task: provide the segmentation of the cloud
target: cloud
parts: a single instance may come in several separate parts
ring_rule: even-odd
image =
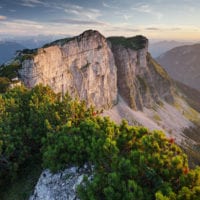
[[[107,8],[111,8],[111,6],[104,2],[103,1],[102,5]]]
[[[108,8],[115,9],[119,7],[115,6],[114,6],[104,2],[102,2],[103,7]]]
[[[93,19],[94,20],[100,16],[101,16],[101,11],[97,9],[83,7],[78,5],[69,3],[65,3],[64,1],[60,2],[54,2],[48,1],[50,2],[39,0],[21,0],[21,1],[20,5],[28,7],[32,7],[33,8],[40,5],[41,7],[41,5],[47,8],[51,8],[51,9],[55,10],[55,9],[64,11],[65,13],[70,14],[74,16],[81,18]]]
[[[8,18],[5,16],[0,15],[0,20],[6,20]]]
[[[144,29],[146,30],[153,31],[157,31],[162,30],[160,28],[152,27],[148,27]]]
[[[152,9],[150,5],[146,4],[142,4],[142,5],[137,6],[132,9],[138,11],[140,12],[149,13],[153,12],[152,11]]]
[[[159,21],[163,16],[163,14],[155,10],[151,5],[145,4],[139,4],[137,5],[131,9],[136,11],[138,12],[145,13],[155,16]]]
[[[57,26],[53,27],[51,23],[51,25],[34,21],[28,20],[23,20],[15,19],[17,20],[2,21],[0,24],[0,35],[4,34],[8,35],[21,36],[35,35],[40,34],[48,34],[60,32],[59,31]]]
[[[13,30],[12,29],[17,31],[18,30],[27,30],[42,29],[43,27],[43,25],[38,22],[27,20],[22,20],[16,19],[18,20],[5,21],[0,24],[3,25],[4,25],[5,29],[9,30]]]
[[[183,29],[179,27],[175,27],[170,29],[173,31],[176,31],[181,30]]]
[[[125,14],[123,16],[126,21],[128,21],[132,16]]]
[[[158,27],[154,26],[148,27],[144,27],[143,30],[152,31],[175,31],[184,30],[182,28],[177,26],[178,27],[174,27],[162,26],[161,25]]]
[[[132,28],[123,28],[124,31],[131,32],[140,32],[141,30],[140,29]]]
[[[101,16],[101,14],[100,10],[96,9],[88,8],[84,8],[80,6],[74,5],[70,5],[70,4],[66,6],[68,7],[64,9],[65,12],[69,14],[69,13],[75,16],[83,18],[92,19],[92,20],[96,19]]]
[[[49,22],[58,23],[66,24],[79,25],[90,25],[101,26],[108,25],[108,24],[103,22],[97,21],[84,20],[72,19],[54,19],[56,20],[52,20]]]
[[[48,1],[50,2],[38,0],[21,0],[21,1],[20,5],[30,7],[35,7],[39,5],[42,5],[47,8],[51,8],[55,10],[55,9],[62,10],[66,13],[71,14],[75,16],[82,17],[90,19],[95,19],[100,16],[101,16],[101,14],[100,10],[96,9],[83,7],[78,5],[69,3],[65,3],[64,1],[60,2],[54,2]]]
[[[21,5],[27,7],[36,7],[38,5],[45,5],[45,3],[39,0],[21,0],[20,6]]]
[[[138,28],[139,29],[135,28],[131,28],[120,26],[114,26],[116,27],[112,27],[105,30],[111,32],[117,32],[118,33],[123,32],[127,32],[131,33],[135,32],[139,32],[142,31]]]
[[[79,34],[87,29],[91,29],[102,30],[106,28],[106,27],[110,27],[110,25],[103,22],[86,20],[68,19],[49,20],[49,22],[44,22],[46,23],[28,20],[21,20],[17,19],[17,20],[2,21],[0,24],[0,35],[11,35],[20,36],[27,35],[25,36],[31,35],[35,35],[42,34],[46,35],[50,34],[59,35],[57,34],[68,35],[75,35]]]

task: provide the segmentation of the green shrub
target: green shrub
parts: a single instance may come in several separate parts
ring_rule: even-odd
[[[71,165],[77,165],[81,166],[86,163],[95,167],[89,176],[93,173],[93,178],[91,182],[86,178],[85,182],[77,188],[81,199],[137,199],[177,199],[179,194],[181,200],[185,198],[180,196],[184,186],[189,190],[194,189],[196,194],[196,187],[200,184],[199,173],[198,169],[189,171],[187,158],[178,146],[174,144],[172,140],[166,138],[162,132],[156,131],[151,133],[147,129],[128,126],[125,122],[118,126],[106,118],[98,118],[86,119],[81,122],[78,127],[66,123],[61,130],[55,133],[49,133],[43,144],[43,156],[44,166],[48,167],[54,171],[64,168]],[[192,176],[188,174],[196,174]]]
[[[67,95],[60,102],[60,96],[55,94],[49,87],[45,87],[39,85],[29,91],[23,87],[17,87],[0,96],[0,186],[7,185],[7,182],[15,179],[19,173],[26,165],[30,160],[42,160],[43,166],[54,171],[60,170],[72,165],[82,166],[87,163],[91,172],[84,179],[83,183],[78,186],[78,194],[81,200],[109,200],[113,199],[118,200],[132,200],[130,199],[150,200],[154,199],[161,200],[183,200],[187,199],[191,200],[195,200],[199,198],[200,188],[200,167],[193,170],[189,169],[187,157],[172,139],[167,139],[163,133],[159,131],[150,132],[147,128],[129,126],[125,120],[119,126],[107,118],[102,118],[98,116],[98,112],[91,108],[87,108],[84,102],[73,100]]]
[[[6,92],[9,88],[10,84],[10,80],[8,78],[4,77],[0,77],[0,93],[2,93]]]
[[[11,80],[12,79],[18,76],[18,71],[21,67],[21,63],[17,62],[14,62],[8,65],[2,65],[0,68],[0,77],[6,77]]]
[[[126,48],[131,48],[129,49],[137,50],[145,48],[145,46],[146,46],[148,42],[147,38],[143,37],[145,36],[138,35],[138,36],[128,38],[122,37],[110,37],[109,36],[108,41],[112,42],[110,43],[115,46],[118,45],[122,46]]]
[[[73,37],[71,38],[66,38],[60,39],[50,43],[44,45],[43,48],[47,48],[51,46],[58,45],[62,46],[69,42],[70,41],[74,39]]]

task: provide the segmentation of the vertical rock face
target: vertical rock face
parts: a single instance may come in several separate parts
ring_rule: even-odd
[[[40,83],[48,85],[56,92],[60,92],[64,95],[67,91],[73,97],[78,97],[91,105],[94,105],[99,108],[101,107],[108,108],[115,104],[117,100],[117,81],[116,68],[112,52],[105,38],[97,31],[87,31],[79,36],[71,39],[63,44],[58,43],[45,48],[42,48],[38,50],[36,55],[29,59],[23,61],[21,70],[19,72],[21,78],[27,87],[32,87]]]
[[[89,30],[78,36],[70,39],[64,39],[56,41],[43,48],[37,50],[27,56],[22,54],[22,67],[19,71],[20,77],[27,87],[32,87],[40,83],[50,86],[55,92],[65,94],[67,91],[73,97],[77,97],[98,108],[109,108],[117,103],[117,93],[129,104],[127,105],[136,110],[141,110],[145,107],[152,107],[153,104],[163,99],[169,102],[173,102],[172,87],[171,81],[167,74],[151,57],[148,52],[148,40],[142,36],[137,36],[129,38],[119,37],[111,37],[107,39],[96,31]]]
[[[116,65],[117,67],[117,79],[118,91],[120,95],[128,104],[132,108],[136,110],[141,110],[145,107],[151,107],[155,102],[159,102],[159,100],[163,99],[169,102],[173,102],[172,86],[171,81],[167,74],[151,57],[148,52],[148,41],[145,37],[137,36],[133,38],[123,38],[123,40],[119,38],[108,38],[111,42]]]

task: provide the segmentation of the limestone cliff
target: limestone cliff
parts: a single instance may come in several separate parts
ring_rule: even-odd
[[[59,40],[47,45],[44,47],[33,51],[32,54],[21,53],[22,67],[19,71],[20,77],[27,87],[32,87],[40,83],[50,86],[55,92],[59,92],[63,94],[67,92],[73,97],[77,96],[81,99],[85,100],[90,105],[94,105],[98,108],[109,108],[116,104],[118,93],[127,102],[130,107],[136,110],[141,110],[145,107],[152,107],[154,102],[158,103],[161,99],[172,102],[173,98],[171,86],[171,81],[167,74],[151,57],[148,53],[148,40],[142,36],[138,36],[130,38],[118,37],[112,37],[107,39],[96,31],[89,30],[78,36],[73,38]]]
[[[94,105],[99,108],[101,107],[108,108],[115,104],[117,100],[117,83],[116,68],[112,52],[107,43],[106,38],[96,31],[87,31],[77,37],[75,37],[62,43],[59,41],[48,46],[37,50],[35,54],[22,62],[22,67],[19,73],[21,78],[27,87],[32,87],[40,83],[45,85],[49,85],[55,92],[65,94],[67,91],[73,97],[78,97],[86,101],[89,105]]]
[[[119,93],[128,104],[132,108],[136,110],[141,110],[145,107],[152,107],[155,102],[159,103],[158,102],[162,99],[171,102],[173,101],[172,86],[171,80],[167,74],[153,59],[148,52],[148,41],[145,37],[141,36],[131,37],[133,38],[114,37],[108,38],[112,45],[112,51],[113,51],[118,72],[117,73],[117,80],[118,89]]]

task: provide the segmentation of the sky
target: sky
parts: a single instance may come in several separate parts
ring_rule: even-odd
[[[44,35],[77,35],[88,29],[94,29],[99,31],[106,36],[114,36],[121,35],[125,36],[144,35],[150,39],[171,40],[200,40],[200,0],[0,0],[0,38],[4,36],[21,36]]]

